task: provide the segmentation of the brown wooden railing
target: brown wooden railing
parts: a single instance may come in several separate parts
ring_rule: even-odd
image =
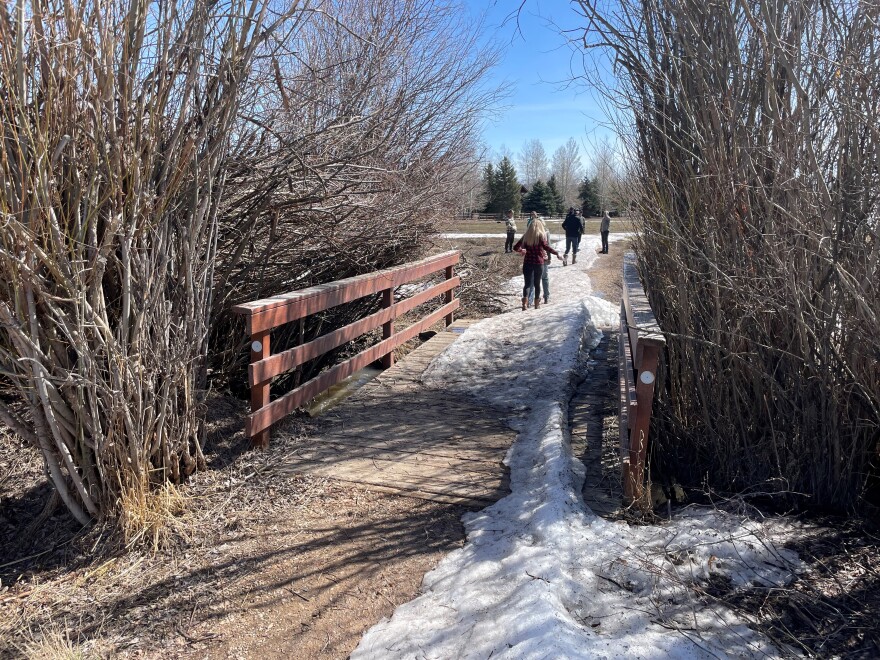
[[[460,251],[451,251],[416,262],[236,306],[232,311],[246,317],[247,330],[251,338],[251,362],[249,366],[249,382],[251,389],[251,413],[247,419],[245,432],[255,447],[268,447],[270,426],[333,385],[380,358],[386,368],[392,366],[394,349],[444,318],[447,326],[452,324],[454,311],[459,308],[459,300],[454,297],[454,290],[460,283],[460,278],[454,275],[454,267],[460,260]],[[382,310],[294,348],[272,355],[270,348],[270,333],[275,328],[336,306],[382,292]],[[270,402],[271,379],[382,326],[382,341],[351,358],[334,366],[275,400]],[[394,319],[440,295],[444,295],[444,304],[438,309],[402,331],[395,331]],[[393,291],[399,286],[430,275],[445,269],[445,280],[395,304]]]
[[[619,343],[620,419],[621,455],[623,465],[624,496],[631,501],[644,502],[645,463],[650,425],[654,390],[660,353],[666,342],[652,311],[639,278],[634,253],[629,253],[624,256],[623,277],[623,298],[621,308]]]

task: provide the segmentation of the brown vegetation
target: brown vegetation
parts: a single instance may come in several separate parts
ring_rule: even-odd
[[[471,157],[476,126],[495,94],[481,83],[494,58],[476,42],[477,26],[464,24],[454,6],[441,0],[328,0],[312,3],[168,2],[48,0],[0,7],[0,378],[0,421],[40,451],[60,499],[81,523],[108,516],[121,521],[130,541],[155,536],[153,520],[174,505],[173,491],[152,486],[178,481],[204,465],[204,394],[209,383],[242,382],[244,332],[227,314],[231,304],[332,280],[406,260],[424,249],[421,240],[448,202],[464,163]],[[322,332],[362,312],[367,302],[300,326],[272,343],[279,348]]]
[[[618,66],[619,86],[610,97],[622,110],[621,128],[633,161],[632,179],[638,182],[635,205],[641,267],[654,310],[669,338],[666,375],[659,392],[664,419],[653,454],[659,466],[694,484],[707,477],[715,487],[738,491],[785,493],[819,506],[855,507],[863,502],[872,472],[876,472],[880,433],[880,318],[880,232],[880,172],[876,166],[880,140],[879,3],[737,2],[726,4],[628,0],[613,7],[581,0],[580,4],[591,25],[582,43],[599,57],[611,56]]]

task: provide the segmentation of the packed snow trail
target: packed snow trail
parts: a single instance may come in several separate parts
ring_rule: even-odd
[[[424,577],[421,596],[397,608],[391,620],[383,620],[367,632],[350,658],[520,659],[602,657],[650,658],[761,657],[778,655],[772,645],[724,609],[711,609],[695,601],[690,585],[714,573],[728,576],[737,584],[785,584],[798,560],[792,552],[778,550],[764,539],[765,530],[745,520],[705,509],[679,515],[669,525],[639,527],[600,519],[585,506],[580,494],[584,466],[571,456],[566,430],[565,410],[572,391],[571,377],[583,340],[594,346],[602,336],[596,327],[617,324],[618,308],[591,294],[586,270],[595,259],[598,242],[585,242],[579,264],[563,268],[555,258],[551,270],[551,303],[539,310],[514,311],[476,323],[431,364],[425,374],[426,385],[438,385],[507,409],[518,436],[507,455],[512,493],[483,511],[464,516],[468,541]]]

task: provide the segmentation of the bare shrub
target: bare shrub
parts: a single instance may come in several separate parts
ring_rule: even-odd
[[[717,487],[808,494],[814,503],[848,508],[859,503],[876,462],[880,435],[880,334],[878,328],[880,261],[878,156],[880,152],[880,2],[737,1],[729,4],[656,0],[580,4],[589,25],[580,44],[590,53],[615,65],[619,84],[606,97],[619,111],[620,132],[634,161],[639,262],[655,312],[669,338],[668,368],[659,398],[666,417],[654,454],[664,467],[695,483],[707,474]]]
[[[224,186],[228,137],[237,117],[239,97],[262,39],[272,31],[267,6],[236,0],[221,2],[77,2],[58,0],[28,3],[0,7],[0,362],[3,380],[14,390],[18,406],[0,401],[0,420],[40,449],[51,481],[69,510],[82,522],[116,510],[125,492],[146,490],[153,481],[178,480],[204,463],[201,450],[207,338],[217,234],[217,212]]]
[[[244,333],[227,312],[233,304],[400,263],[421,253],[436,218],[452,207],[482,116],[497,94],[483,83],[495,54],[478,44],[479,27],[466,23],[459,6],[440,0],[332,0],[289,4],[238,0],[179,2],[25,0],[0,8],[0,422],[41,450],[52,485],[80,523],[112,514],[128,542],[149,537],[153,546],[163,543],[164,525],[179,507],[164,482],[176,483],[203,465],[204,399],[211,360],[217,383],[232,377],[243,385]],[[272,339],[281,348],[346,322],[375,303],[367,299],[287,330]]]
[[[273,58],[264,60],[250,90],[248,119],[238,128],[222,213],[217,256],[217,301],[211,337],[217,385],[229,382],[234,388],[246,386],[247,339],[240,322],[228,312],[236,304],[392,266],[422,255],[431,246],[427,239],[457,204],[462,182],[474,161],[479,125],[498,97],[498,91],[485,83],[486,74],[496,61],[496,52],[481,45],[479,25],[467,24],[466,13],[458,4],[444,0],[331,0],[315,5],[306,24],[282,43]],[[272,346],[280,350],[351,322],[378,304],[378,298],[336,308],[273,333]],[[308,377],[337,356],[335,350],[292,375],[291,386]]]

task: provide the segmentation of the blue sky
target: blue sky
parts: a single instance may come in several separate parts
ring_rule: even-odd
[[[496,152],[504,145],[517,154],[525,141],[533,138],[541,140],[549,156],[570,137],[574,137],[582,147],[582,162],[587,162],[591,144],[605,136],[613,142],[612,133],[605,127],[603,110],[583,84],[566,84],[580,65],[579,55],[572,53],[559,29],[571,30],[582,26],[583,22],[569,2],[562,0],[551,1],[526,0],[518,20],[510,16],[519,6],[519,0],[464,0],[475,18],[485,14],[486,38],[500,45],[503,51],[501,62],[494,74],[495,80],[509,84],[511,93],[499,118],[487,126],[484,135],[485,143]]]

